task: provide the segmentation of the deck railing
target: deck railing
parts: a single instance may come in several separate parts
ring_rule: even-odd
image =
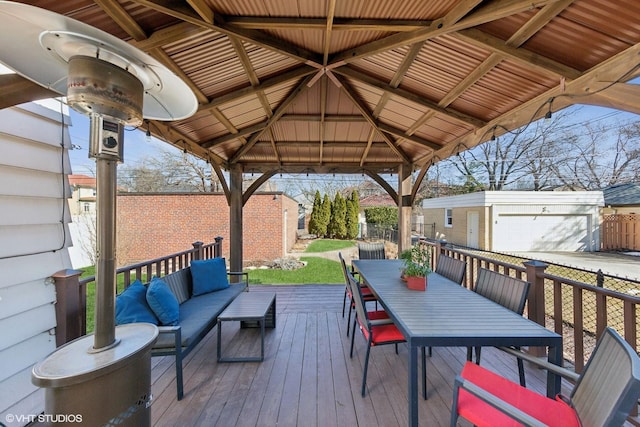
[[[607,325],[617,330],[634,349],[638,350],[638,308],[640,304],[640,297],[634,295],[640,291],[640,282],[635,280],[606,275],[599,271],[595,272],[586,270],[524,259],[513,256],[480,251],[448,245],[443,242],[422,240],[421,243],[432,246],[432,265],[436,264],[438,254],[443,253],[467,263],[467,269],[463,285],[470,289],[474,286],[479,268],[486,268],[507,275],[529,281],[531,285],[528,303],[525,315],[532,320],[550,329],[563,336],[563,352],[566,361],[574,365],[576,372],[581,372],[595,346],[596,341]]]
[[[53,275],[56,285],[57,303],[62,309],[56,311],[57,321],[56,335],[58,346],[87,333],[87,287],[95,283],[95,276],[89,276],[78,280],[79,271],[71,271],[66,274]],[[138,279],[144,282],[149,281],[153,276],[161,277],[186,267],[194,260],[203,260],[222,256],[222,237],[216,237],[213,243],[206,244],[202,242],[195,242],[190,249],[158,258],[118,268],[116,272],[116,280],[119,292]]]

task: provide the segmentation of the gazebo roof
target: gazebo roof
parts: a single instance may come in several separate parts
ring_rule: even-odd
[[[85,22],[134,45],[166,65],[192,88],[200,104],[197,112],[189,118],[172,122],[149,122],[141,127],[173,145],[212,162],[218,173],[238,166],[245,172],[272,175],[276,173],[365,173],[371,176],[396,171],[400,165],[421,172],[420,181],[431,164],[573,104],[595,104],[640,113],[640,93],[636,85],[625,83],[637,76],[640,50],[640,3],[636,0],[515,0],[493,1],[467,0],[306,0],[290,1],[190,0],[186,2],[97,0],[49,1],[26,2]],[[0,76],[4,107],[44,96],[47,92],[17,76]]]

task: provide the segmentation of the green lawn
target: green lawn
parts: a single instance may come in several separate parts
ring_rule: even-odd
[[[347,240],[321,239],[318,239],[309,244],[304,252],[324,252],[344,249],[349,248],[355,246],[355,242]]]
[[[301,257],[301,260],[308,262],[305,267],[295,270],[290,271],[274,269],[262,270],[258,269],[249,271],[249,278],[250,284],[333,284],[344,283],[344,279],[341,267],[339,262],[317,257]]]

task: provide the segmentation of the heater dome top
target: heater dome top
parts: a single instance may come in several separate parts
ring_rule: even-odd
[[[62,95],[67,95],[68,63],[72,57],[85,56],[96,58],[122,68],[141,81],[143,89],[143,101],[142,114],[144,118],[155,120],[179,120],[193,115],[197,108],[197,100],[190,87],[165,66],[150,56],[125,42],[99,29],[65,16],[25,4],[4,1],[0,1],[0,57],[3,63],[22,76]],[[15,48],[18,40],[20,48]]]

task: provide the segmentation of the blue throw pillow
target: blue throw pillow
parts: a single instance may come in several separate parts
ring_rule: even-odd
[[[191,262],[191,270],[193,286],[193,297],[214,291],[224,289],[229,287],[229,283],[226,268],[226,263],[225,258],[218,257],[206,260],[195,260]]]
[[[147,302],[159,320],[161,325],[168,326],[174,326],[179,324],[179,304],[177,299],[165,282],[158,278],[154,277],[148,286],[146,297]]]
[[[157,317],[149,306],[146,299],[146,294],[147,290],[140,280],[136,280],[125,289],[121,294],[116,297],[115,306],[116,325],[141,322],[151,323],[157,325],[158,321]]]

